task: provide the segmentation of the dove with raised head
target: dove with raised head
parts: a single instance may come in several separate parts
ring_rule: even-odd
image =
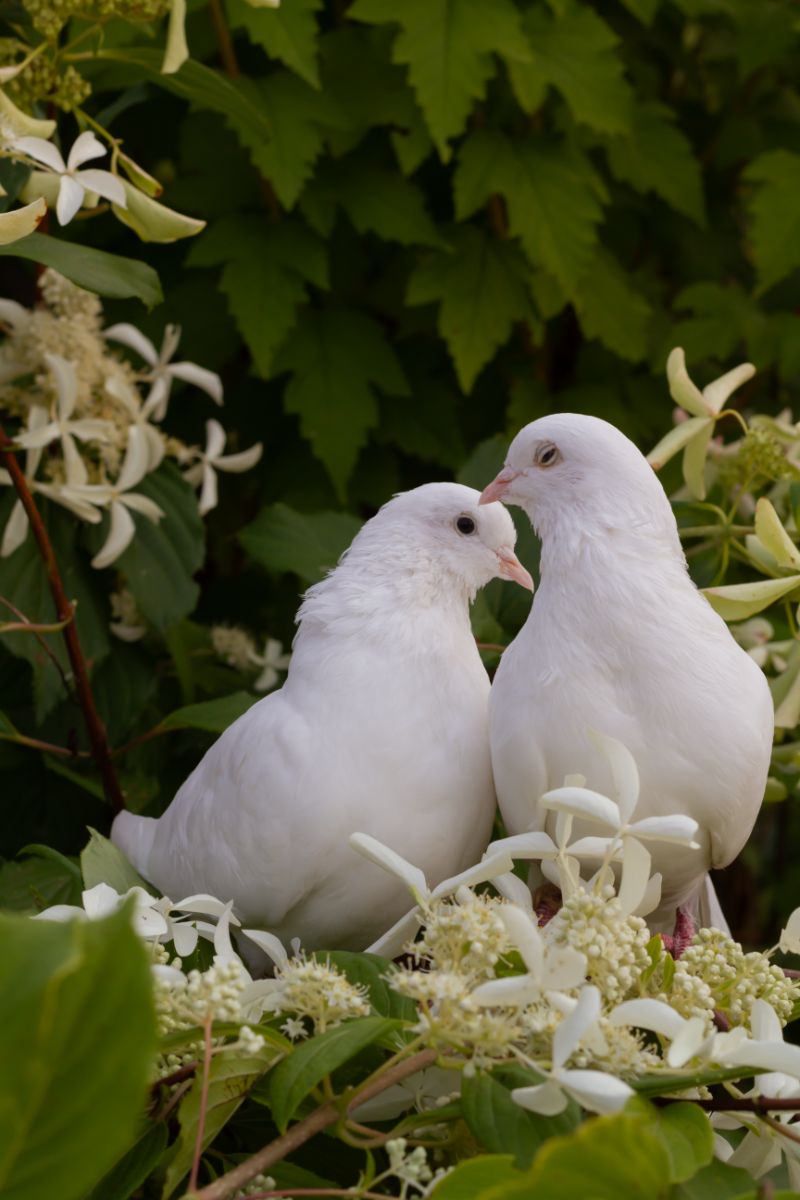
[[[593,730],[620,740],[633,755],[642,780],[636,818],[683,813],[698,822],[697,851],[665,843],[649,843],[654,870],[663,874],[660,907],[647,918],[654,930],[670,933],[678,910],[717,926],[723,918],[706,871],[730,864],[747,840],[762,801],[772,745],[773,707],[766,679],[690,579],[671,505],[654,471],[633,443],[611,424],[591,416],[563,413],[541,418],[522,429],[510,445],[504,468],[482,494],[482,502],[502,501],[523,507],[541,541],[541,579],[528,621],[503,656],[489,699],[492,762],[499,802],[509,833],[552,827],[556,817],[540,809],[538,798],[576,772],[584,775],[590,788],[613,795],[609,765],[590,735]],[[598,827],[579,822],[578,835],[599,833]]]
[[[243,924],[271,930],[286,942],[297,936],[307,948],[365,948],[409,907],[405,889],[378,867],[363,860],[347,842],[356,830],[374,836],[420,867],[431,884],[451,876],[478,860],[489,839],[495,808],[488,739],[489,680],[471,632],[468,606],[478,590],[496,576],[534,586],[513,552],[516,535],[511,517],[500,503],[479,507],[479,493],[457,483],[434,483],[397,496],[364,525],[334,571],[307,592],[298,615],[299,628],[285,685],[253,706],[220,736],[158,820],[122,812],[115,820],[111,836],[148,880],[171,897],[203,891],[233,904]]]

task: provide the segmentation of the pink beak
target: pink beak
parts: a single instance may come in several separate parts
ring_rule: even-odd
[[[511,549],[504,547],[497,551],[497,555],[499,562],[499,576],[505,579],[516,582],[533,593],[534,589],[534,581],[530,574],[517,558]]]
[[[485,504],[501,500],[505,493],[509,485],[520,473],[508,467],[504,467],[495,478],[482,492],[479,502],[481,504]]]

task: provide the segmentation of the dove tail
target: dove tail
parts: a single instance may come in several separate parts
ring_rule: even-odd
[[[158,822],[157,818],[143,817],[124,811],[118,814],[113,823],[111,831],[111,841],[120,848],[140,874],[147,878],[149,861]]]
[[[713,928],[728,934],[731,932],[709,874],[706,875],[700,887],[697,908],[698,924],[700,928]]]

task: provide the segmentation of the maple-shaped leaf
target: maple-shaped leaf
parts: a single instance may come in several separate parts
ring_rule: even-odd
[[[228,18],[232,28],[243,27],[253,42],[262,46],[269,56],[279,60],[317,89],[320,84],[317,58],[318,26],[314,13],[322,6],[322,0],[292,0],[277,7],[255,7],[246,0],[226,0]]]
[[[653,191],[678,211],[703,224],[705,219],[701,172],[688,138],[672,123],[671,111],[658,103],[636,104],[629,135],[609,138],[606,143],[610,169],[617,179],[628,183],[640,192]]]
[[[763,153],[751,162],[744,174],[745,180],[758,185],[751,196],[748,204],[751,220],[752,253],[759,279],[759,292],[765,291],[800,267],[800,155],[787,150],[780,149]]]
[[[600,249],[595,256],[578,291],[578,298],[574,303],[583,332],[588,338],[597,338],[622,358],[640,362],[646,355],[648,347],[647,336],[652,310],[648,302],[632,285],[630,276],[608,252]]]
[[[498,239],[473,226],[467,225],[455,229],[452,238],[453,252],[433,254],[418,267],[409,280],[407,302],[411,305],[440,302],[438,326],[452,356],[461,389],[466,393],[470,391],[479,372],[508,338],[515,320],[537,320],[526,285],[530,269],[518,247],[511,242]]]
[[[337,208],[343,208],[359,233],[371,232],[386,240],[408,245],[442,247],[446,244],[427,211],[424,193],[416,184],[393,171],[374,164],[370,159],[357,154],[323,166],[301,199],[301,206],[312,225],[324,234],[330,233]]]
[[[725,286],[713,281],[695,283],[681,291],[673,300],[674,310],[693,314],[680,320],[665,331],[661,357],[665,358],[671,348],[676,345],[683,347],[687,358],[691,361],[710,359],[723,363],[734,357],[741,342],[745,341],[749,346],[758,340],[762,330],[766,333],[767,319],[751,296],[738,284],[733,282]],[[748,348],[748,357],[753,357],[752,351]]]
[[[511,81],[520,104],[528,113],[539,109],[549,85],[555,87],[563,96],[576,120],[606,133],[621,133],[629,130],[634,103],[634,94],[624,75],[624,64],[615,49],[619,40],[613,31],[591,8],[570,2],[559,17],[551,15],[543,6],[529,8],[524,18],[524,28],[528,36],[531,55],[530,63],[514,62],[509,64]]]
[[[314,454],[326,467],[340,497],[344,500],[346,485],[368,432],[378,421],[376,388],[391,396],[408,395],[408,385],[397,357],[376,322],[361,312],[341,308],[307,312],[278,354],[273,365],[275,373],[293,372],[284,394],[284,409],[299,416],[301,431],[311,444]]]
[[[193,248],[186,262],[191,266],[223,265],[220,284],[238,328],[250,351],[257,372],[267,378],[272,373],[273,357],[295,324],[299,305],[307,299],[309,282],[321,288],[328,287],[326,246],[317,235],[300,222],[287,218],[275,226],[259,218],[228,217],[216,222]]]
[[[593,258],[597,239],[597,227],[603,215],[604,187],[584,154],[562,142],[552,142],[542,138],[512,140],[499,133],[479,131],[468,138],[462,147],[454,180],[454,190],[457,216],[464,217],[473,212],[494,193],[501,193],[507,201],[510,233],[519,237],[533,265],[542,267],[551,274],[570,298],[574,298]]]
[[[441,157],[446,160],[449,155],[448,140],[462,132],[474,101],[484,96],[487,82],[495,72],[494,54],[500,54],[511,60],[528,60],[529,52],[521,27],[519,13],[511,0],[408,0],[400,4],[393,0],[356,0],[348,15],[372,24],[399,23],[401,28],[394,43],[393,59],[408,66],[409,78]]]

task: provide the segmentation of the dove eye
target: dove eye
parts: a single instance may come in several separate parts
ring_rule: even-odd
[[[471,517],[462,515],[456,519],[455,526],[459,533],[466,535],[473,534],[476,528],[476,523]]]
[[[534,457],[534,464],[541,467],[548,467],[554,465],[561,460],[561,455],[556,445],[552,443],[545,443],[537,448]]]

